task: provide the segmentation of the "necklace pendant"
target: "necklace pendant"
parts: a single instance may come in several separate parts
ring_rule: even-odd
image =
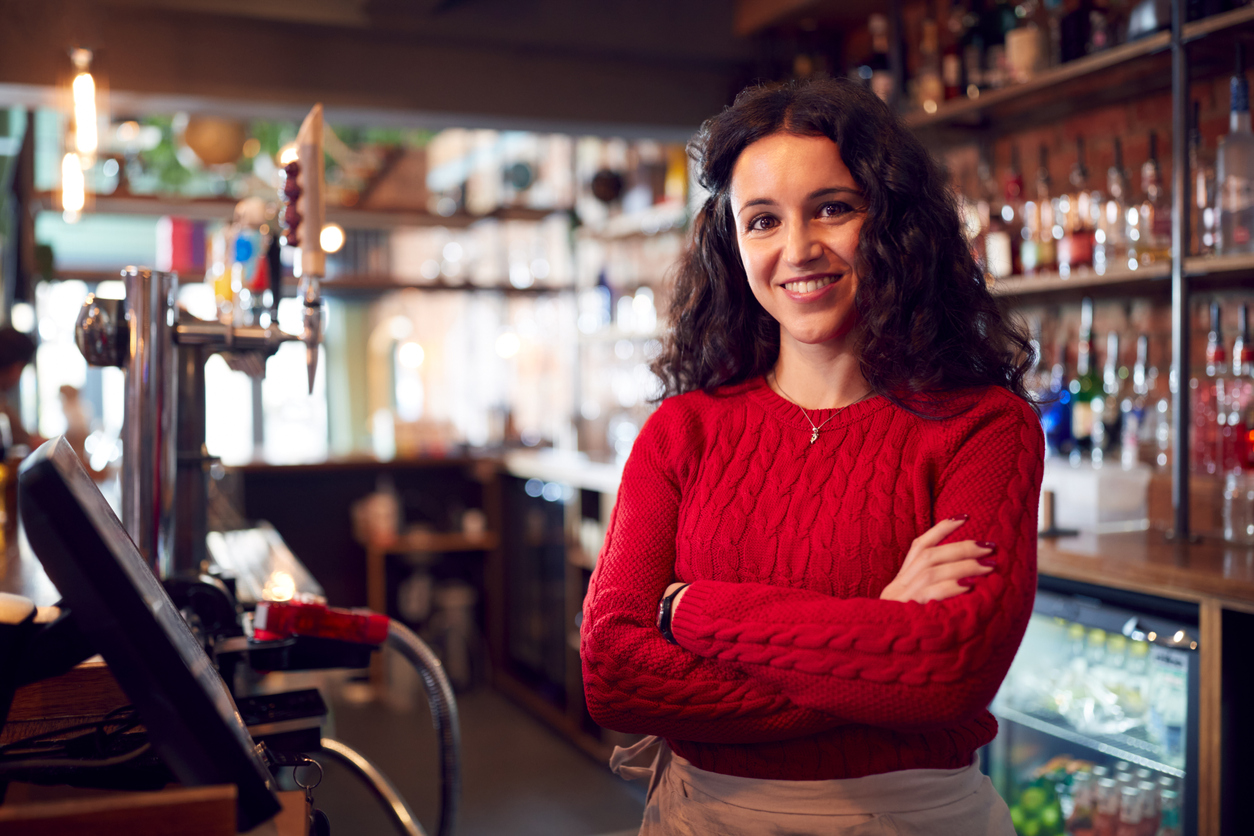
[[[810,444],[813,444],[817,440],[819,433],[817,429],[813,429],[812,434],[810,440]]]

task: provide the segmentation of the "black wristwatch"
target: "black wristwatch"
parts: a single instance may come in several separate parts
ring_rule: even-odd
[[[672,619],[674,599],[691,584],[684,584],[662,597],[659,606],[657,620],[657,626],[665,640],[672,644],[678,644],[672,632]]]

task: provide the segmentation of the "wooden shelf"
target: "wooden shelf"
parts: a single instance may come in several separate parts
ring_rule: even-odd
[[[502,207],[485,215],[473,215],[463,212],[446,217],[432,212],[359,210],[341,207],[327,207],[326,219],[349,229],[390,229],[400,227],[424,227],[441,226],[462,229],[482,220],[512,220],[539,221],[566,209],[536,209],[525,207]],[[187,199],[165,196],[131,195],[122,196],[91,195],[84,214],[106,214],[156,217],[170,215],[201,221],[228,221],[232,218],[237,199],[220,197]],[[34,205],[37,211],[60,211],[56,195],[48,191],[35,194]]]
[[[578,289],[572,285],[535,285],[525,288],[514,287],[506,281],[498,284],[438,281],[430,282],[415,282],[391,276],[367,276],[342,275],[326,279],[320,284],[323,295],[334,297],[372,296],[402,290],[415,290],[427,292],[458,292],[495,293],[509,295],[530,296],[572,293]]]
[[[1164,263],[1141,267],[1136,270],[1122,269],[1112,269],[1101,275],[1088,270],[1065,278],[1055,273],[1033,276],[1014,276],[998,280],[991,287],[993,294],[998,296],[1021,297],[1044,295],[1068,295],[1074,292],[1089,293],[1106,289],[1127,293],[1139,288],[1143,292],[1152,292],[1160,288],[1165,292],[1169,290],[1170,264]]]
[[[1123,269],[1109,271],[1102,275],[1087,271],[1065,278],[1053,273],[1039,276],[1014,276],[996,281],[991,288],[993,295],[1020,298],[1044,296],[1053,297],[1067,297],[1077,295],[1156,295],[1170,293],[1170,263],[1161,263],[1133,270]],[[1254,277],[1254,253],[1228,256],[1189,257],[1185,259],[1185,272],[1190,278],[1191,289],[1208,290],[1248,285]]]
[[[1053,121],[1074,112],[1170,89],[1170,33],[1164,31],[1045,70],[1023,83],[983,92],[975,99],[957,99],[940,105],[934,113],[914,112],[904,116],[907,126],[926,133],[968,133],[974,129],[989,130],[1002,123],[1012,131]],[[1186,24],[1181,37],[1187,43],[1218,35],[1236,37],[1237,30],[1254,24],[1254,7],[1245,7]],[[1230,52],[1217,43],[1190,53],[1192,75],[1202,77],[1230,69]]]

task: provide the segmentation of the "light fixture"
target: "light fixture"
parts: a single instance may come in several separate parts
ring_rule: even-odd
[[[334,253],[339,251],[343,246],[345,242],[345,233],[342,227],[334,223],[327,223],[322,228],[319,239],[320,245],[322,250],[327,253]]]
[[[62,196],[63,218],[68,223],[74,223],[79,220],[85,205],[85,179],[79,156],[74,152],[64,154],[62,165]]]
[[[76,72],[71,85],[73,101],[74,127],[74,142],[75,150],[82,159],[83,167],[89,167],[98,149],[98,137],[96,95],[96,83],[90,71],[92,56],[91,50],[76,47],[70,53]]]

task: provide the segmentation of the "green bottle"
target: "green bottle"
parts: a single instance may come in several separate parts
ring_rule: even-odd
[[[1083,453],[1092,449],[1094,421],[1101,418],[1094,414],[1094,399],[1103,394],[1102,382],[1092,361],[1092,341],[1093,307],[1091,299],[1085,298],[1082,303],[1078,353],[1077,357],[1076,376],[1069,382],[1069,389],[1072,395],[1072,434],[1076,443],[1072,455],[1073,463],[1077,463]]]

